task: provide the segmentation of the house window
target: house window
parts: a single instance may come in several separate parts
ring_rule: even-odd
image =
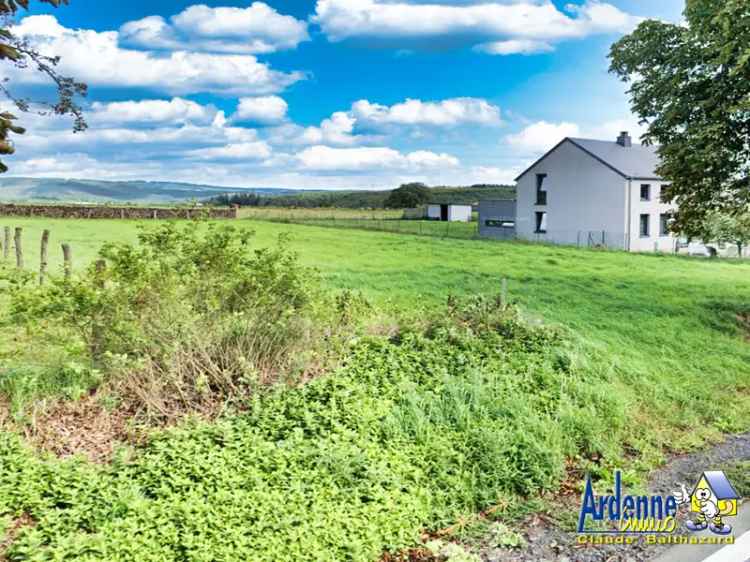
[[[649,184],[642,184],[640,188],[640,197],[641,201],[650,201],[651,199],[651,185]]]
[[[536,179],[536,205],[547,205],[547,193],[544,189],[544,182],[548,174],[537,174]]]
[[[671,234],[669,227],[670,222],[671,218],[671,215],[667,213],[660,214],[660,236],[670,236]]]
[[[507,228],[511,229],[515,228],[515,222],[511,221],[496,219],[489,219],[485,221],[485,226],[493,228]]]
[[[536,228],[535,233],[547,233],[547,212],[536,212]]]
[[[649,214],[640,214],[640,236],[646,238],[650,236],[650,218]]]

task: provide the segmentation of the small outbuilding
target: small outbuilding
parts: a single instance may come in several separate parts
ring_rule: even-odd
[[[511,239],[516,237],[516,200],[484,200],[479,202],[479,234],[483,237],[499,239]]]
[[[470,222],[472,217],[472,205],[444,204],[431,204],[427,206],[427,219],[451,222]]]

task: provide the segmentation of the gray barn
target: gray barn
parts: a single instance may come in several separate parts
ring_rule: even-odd
[[[479,204],[479,235],[483,237],[499,239],[514,239],[516,235],[516,200],[482,200]]]

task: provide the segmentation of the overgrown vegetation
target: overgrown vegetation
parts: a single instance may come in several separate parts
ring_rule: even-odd
[[[11,560],[51,560],[65,555],[78,560],[295,559],[376,560],[383,551],[418,546],[421,532],[446,529],[493,505],[496,516],[517,515],[520,498],[559,488],[564,469],[589,470],[608,480],[615,468],[625,470],[629,485],[663,459],[665,448],[683,450],[750,425],[750,391],[747,366],[750,355],[737,315],[745,312],[747,264],[528,245],[447,240],[258,222],[256,235],[243,246],[240,232],[231,235],[227,253],[255,259],[254,249],[269,247],[283,257],[297,250],[294,268],[320,266],[322,282],[305,285],[311,304],[301,309],[314,327],[311,343],[346,359],[326,374],[299,370],[292,356],[290,374],[269,376],[268,383],[242,387],[226,415],[214,420],[191,421],[150,437],[143,445],[123,446],[110,465],[95,466],[83,461],[39,457],[6,425],[0,440],[0,520],[14,538],[8,551]],[[141,363],[127,361],[123,372],[103,354],[94,370],[60,361],[60,357],[85,357],[92,347],[71,344],[52,355],[55,326],[66,319],[37,308],[32,297],[18,299],[34,330],[11,335],[0,346],[2,400],[9,385],[27,398],[50,395],[87,402],[92,387],[107,408],[118,409],[116,380],[124,380]],[[110,257],[104,272],[85,265],[100,259],[98,241],[109,240],[112,254],[128,256],[122,263],[152,264],[133,222],[22,220],[30,237],[42,226],[73,244],[80,278],[70,284],[130,299],[116,289],[120,266]],[[222,227],[192,224],[184,246],[165,257],[167,272],[204,270],[177,255],[204,255],[206,240],[223,233]],[[160,295],[183,295],[178,273],[147,276]],[[498,292],[501,278],[508,278],[509,294],[526,312],[491,298],[471,296]],[[368,333],[384,334],[364,336],[356,322],[386,311]],[[346,289],[361,288],[374,308],[368,310]],[[533,314],[566,326],[563,331],[540,327]],[[39,368],[45,363],[67,366],[64,376]],[[182,380],[188,389],[200,386],[199,377]],[[124,343],[114,340],[110,353],[118,355]],[[278,249],[279,233],[294,234]],[[140,260],[118,251],[129,247]],[[37,259],[32,245],[26,263]],[[448,292],[459,294],[445,306]]]
[[[454,301],[430,323],[402,329],[395,337],[368,336],[352,345],[346,367],[294,389],[282,387],[248,398],[248,412],[217,422],[190,424],[157,437],[135,455],[121,455],[111,466],[95,468],[85,463],[36,458],[16,437],[4,433],[0,450],[0,512],[7,523],[25,514],[35,523],[21,529],[7,552],[11,560],[183,560],[247,559],[276,562],[316,558],[370,562],[386,551],[418,545],[421,531],[445,527],[460,517],[498,503],[510,506],[521,496],[556,487],[561,478],[564,458],[597,447],[602,440],[616,447],[619,423],[610,423],[609,435],[597,435],[589,421],[623,409],[612,391],[593,402],[586,386],[599,376],[572,369],[559,333],[530,325],[513,308],[493,299],[479,298]]]
[[[10,270],[6,275],[11,285],[10,319],[36,332],[47,332],[70,349],[83,342],[83,352],[71,358],[108,374],[107,383],[134,412],[171,418],[187,411],[203,411],[228,398],[245,395],[257,386],[280,380],[301,380],[309,369],[321,368],[326,359],[322,344],[324,337],[331,348],[332,327],[323,317],[319,280],[314,270],[301,266],[282,238],[276,248],[254,249],[250,247],[252,232],[225,225],[209,225],[204,232],[193,224],[164,223],[158,227],[140,232],[138,243],[106,244],[100,252],[100,259],[72,279],[56,278],[52,283],[38,288],[35,276]],[[12,379],[26,385],[21,376]]]

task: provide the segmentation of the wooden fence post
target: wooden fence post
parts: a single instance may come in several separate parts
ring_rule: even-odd
[[[22,235],[23,229],[20,227],[16,227],[14,239],[16,259],[16,264],[18,269],[23,269],[24,265],[23,257],[22,240]]]
[[[72,256],[71,249],[69,244],[64,243],[60,246],[62,247],[64,263],[64,276],[65,280],[69,280],[71,276],[72,266]]]
[[[42,234],[40,254],[40,275],[39,280],[40,286],[44,284],[45,277],[48,265],[48,246],[50,235],[50,230],[45,229]]]
[[[508,302],[508,282],[507,278],[503,278],[501,284],[501,302],[502,306],[507,306]]]
[[[11,239],[11,229],[7,225],[4,229],[4,238],[3,253],[3,257],[4,261],[8,261]]]

